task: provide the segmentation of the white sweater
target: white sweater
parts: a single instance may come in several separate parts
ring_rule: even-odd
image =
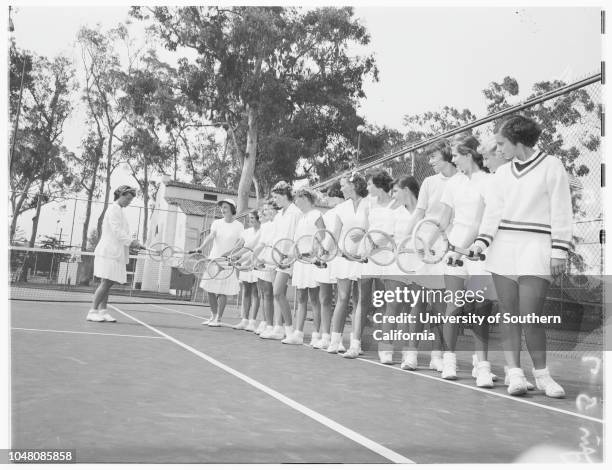
[[[493,240],[498,230],[528,232],[536,236],[549,236],[551,240],[551,258],[567,258],[568,252],[572,245],[572,225],[573,215],[568,177],[565,168],[559,158],[548,155],[536,149],[534,157],[527,162],[513,161],[499,168],[491,178],[491,188],[486,201],[486,205],[477,240],[488,246]]]

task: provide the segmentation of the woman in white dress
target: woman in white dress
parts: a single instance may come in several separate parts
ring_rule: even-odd
[[[292,285],[296,288],[297,308],[293,334],[281,341],[285,344],[302,345],[304,338],[304,325],[306,318],[308,300],[309,296],[313,313],[313,328],[316,333],[320,326],[320,313],[319,286],[316,280],[316,272],[319,268],[312,264],[308,264],[297,261],[293,264]],[[297,207],[302,211],[302,215],[298,221],[294,237],[295,242],[303,236],[314,236],[316,231],[325,228],[321,212],[314,207],[317,200],[315,192],[307,188],[297,190],[295,201]]]
[[[457,170],[452,161],[453,156],[450,142],[446,139],[438,139],[425,149],[429,162],[436,174],[425,178],[421,185],[416,209],[413,220],[415,224],[424,218],[434,218],[438,216],[441,209],[440,199],[443,193],[444,189],[450,178],[456,174]],[[432,265],[423,263],[416,272],[415,281],[419,286],[429,290],[444,289],[444,267],[442,262]],[[441,344],[442,334],[441,329],[436,325],[431,325],[429,330],[434,332],[436,337],[431,353],[429,368],[442,372],[442,355]],[[447,305],[443,302],[432,302],[431,311],[437,314],[444,314]],[[427,309],[427,302],[416,302],[411,313],[418,318],[419,314]]]
[[[262,302],[264,318],[254,333],[260,335],[265,332],[270,335],[273,330],[274,307],[273,288],[273,283],[275,276],[275,271],[264,271],[256,269],[253,272],[256,279],[260,297]],[[254,250],[263,245],[270,244],[274,235],[274,221],[277,214],[277,207],[273,199],[269,198],[263,205],[262,216],[263,222],[261,226],[258,242]]]
[[[236,329],[254,332],[256,329],[256,320],[260,302],[256,278],[253,270],[239,272],[239,280],[242,285],[242,318],[240,322],[233,327]],[[261,225],[259,218],[259,214],[257,210],[251,210],[248,216],[249,227],[244,231],[242,236],[238,243],[237,248],[248,248],[252,251],[259,241]],[[240,250],[235,252],[235,256],[240,257],[246,250]]]
[[[275,325],[273,331],[269,334],[265,332],[260,334],[260,338],[269,339],[282,340],[283,338],[291,336],[293,332],[291,308],[286,295],[288,283],[291,276],[291,267],[285,268],[276,268],[276,273],[273,285],[273,289],[275,309],[274,321]],[[272,245],[282,239],[288,239],[293,240],[297,223],[302,214],[293,201],[293,194],[291,186],[282,180],[274,186],[272,190],[272,195],[276,204],[280,209],[275,219],[274,234],[272,241]]]
[[[392,236],[393,230],[393,213],[392,206],[394,202],[391,195],[393,187],[393,179],[384,169],[368,174],[367,179],[367,187],[371,200],[365,230],[379,230]],[[382,276],[389,273],[389,266],[380,266],[371,261],[362,265],[361,274],[359,282],[359,298],[355,316],[352,323],[353,334],[349,348],[342,356],[351,359],[357,358],[361,351],[361,339],[367,315],[372,305],[372,289],[375,279],[380,280]],[[390,344],[379,342],[379,354],[382,360],[388,356]]]
[[[136,250],[146,247],[132,237],[129,232],[129,223],[123,211],[132,201],[136,194],[136,190],[126,185],[117,188],[114,192],[114,203],[110,205],[105,215],[103,223],[102,234],[95,250],[94,267],[94,276],[100,278],[101,282],[94,295],[92,305],[86,317],[87,321],[103,322],[113,322],[117,321],[107,312],[107,305],[110,288],[117,283],[122,284],[127,281],[126,265],[129,261],[129,249]]]
[[[407,247],[411,247],[411,228],[414,224],[412,219],[415,211],[419,193],[419,184],[413,176],[405,176],[394,181],[393,192],[394,203],[392,207],[393,213],[393,238],[398,247],[407,239]],[[411,288],[415,287],[413,276],[403,271],[396,262],[391,265],[388,273],[384,279],[385,291],[394,291],[398,288],[402,289],[407,286]],[[417,341],[409,341],[402,343],[402,357],[401,368],[407,370],[415,370],[417,366]],[[411,307],[410,303],[394,302],[388,302],[385,308],[386,316],[394,316],[403,312],[409,312]],[[416,254],[402,254],[404,268],[409,265],[416,270],[420,263]],[[415,333],[421,331],[417,322],[403,325],[399,324],[393,325],[394,328]],[[387,351],[381,355],[379,351],[379,357],[382,363],[392,363],[392,356]],[[383,331],[390,329],[392,325],[385,323],[383,327]],[[391,348],[386,348],[391,352]]]
[[[358,227],[363,228],[367,226],[368,203],[366,198],[368,194],[367,183],[364,177],[356,172],[351,175],[340,179],[342,193],[348,199],[336,207],[336,220],[334,235],[338,242],[340,251],[345,249],[345,238],[349,230]],[[349,301],[353,292],[353,281],[357,281],[361,272],[362,264],[348,259],[339,253],[331,267],[331,277],[336,279],[338,291],[336,305],[332,316],[331,335],[330,344],[326,351],[333,354],[343,352],[342,337],[348,311]],[[358,302],[355,295],[353,295],[353,318],[355,318]],[[350,244],[359,243],[360,239],[357,235],[346,242]]]
[[[236,212],[236,203],[230,199],[225,199],[218,202],[224,218],[215,220],[211,225],[210,232],[196,251],[203,251],[208,244],[213,243],[209,258],[228,256],[242,235],[244,228],[242,223],[233,219]],[[232,273],[227,279],[206,279],[201,281],[200,287],[207,291],[211,310],[211,319],[202,323],[212,327],[219,327],[227,302],[227,296],[237,295],[239,291],[239,283],[236,274]]]
[[[336,283],[336,279],[332,276],[332,267],[338,258],[335,258],[327,263],[327,267],[317,269],[315,273],[315,278],[319,286],[319,299],[321,307],[321,319],[319,331],[314,331],[311,340],[311,346],[316,349],[327,349],[331,341],[331,334],[330,330],[331,326],[332,312],[333,288]],[[326,203],[332,208],[323,214],[323,221],[327,230],[333,234],[335,230],[337,220],[336,207],[344,201],[344,196],[341,190],[341,185],[338,180],[331,184],[327,190]]]

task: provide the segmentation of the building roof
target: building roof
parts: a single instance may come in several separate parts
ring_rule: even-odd
[[[178,205],[182,212],[183,212],[187,215],[210,216],[215,214],[217,207],[217,203],[212,201],[196,201],[188,199],[169,197],[164,197],[169,204]]]
[[[222,189],[214,187],[190,183],[186,183],[179,181],[171,180],[165,183],[166,186],[181,187],[179,188],[193,189],[205,192],[209,192],[213,193],[230,195],[237,196],[238,192],[230,189]],[[252,191],[250,194],[251,197],[255,197],[255,195]]]

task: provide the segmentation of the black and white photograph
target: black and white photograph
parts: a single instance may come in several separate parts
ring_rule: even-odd
[[[107,464],[329,464],[427,464],[602,465],[606,460],[606,381],[609,377],[610,254],[606,253],[606,72],[607,10],[596,3],[337,2],[288,4],[259,2],[43,3],[12,0],[1,10],[6,27],[4,93],[6,233],[2,370],[5,426],[0,435],[0,463]]]

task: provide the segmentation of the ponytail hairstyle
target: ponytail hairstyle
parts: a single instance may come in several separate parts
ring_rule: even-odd
[[[480,144],[477,138],[472,135],[465,135],[457,138],[454,142],[456,146],[456,151],[461,155],[470,155],[472,159],[477,165],[480,170],[487,172],[489,172],[488,168],[485,167],[483,161],[483,156],[478,150]]]

